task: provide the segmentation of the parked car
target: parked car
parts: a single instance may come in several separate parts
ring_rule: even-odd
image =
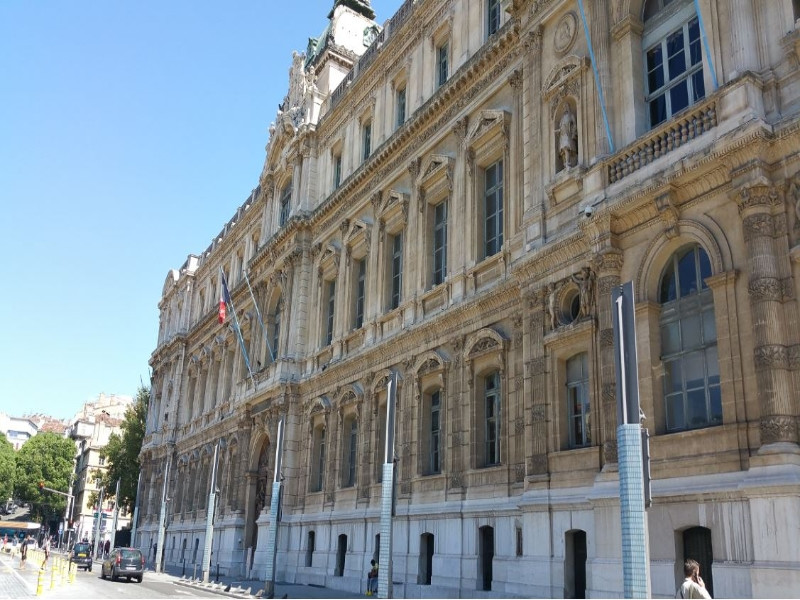
[[[113,582],[121,577],[126,577],[130,580],[134,579],[141,584],[143,578],[145,559],[140,550],[135,548],[115,548],[110,553],[108,557],[103,561],[101,569],[101,578],[110,577]]]
[[[92,550],[91,545],[87,542],[78,542],[73,547],[70,557],[70,562],[76,564],[79,568],[81,567],[90,572],[92,571],[92,566],[93,562],[92,557]]]

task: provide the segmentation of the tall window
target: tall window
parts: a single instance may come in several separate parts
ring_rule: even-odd
[[[371,121],[367,121],[362,128],[362,158],[365,162],[369,157],[371,153]]]
[[[662,276],[660,287],[661,317],[661,357],[664,368],[664,391],[667,431],[676,431],[699,428],[722,424],[722,413],[718,356],[713,297],[704,280],[712,274],[708,256],[700,246],[694,245],[673,255]]]
[[[288,220],[290,212],[290,205],[292,190],[291,182],[282,189],[280,200],[280,210],[279,225],[284,226]]]
[[[687,0],[648,0],[644,8],[645,30],[643,36],[646,71],[646,96],[650,125],[654,127],[705,97],[700,33],[698,21],[693,4]]]
[[[391,237],[391,246],[392,250],[391,263],[391,280],[390,303],[390,309],[396,309],[400,304],[402,293],[403,247],[402,249],[403,239],[403,235],[400,231],[397,235]]]
[[[319,426],[314,431],[314,444],[312,458],[312,468],[311,491],[322,491],[324,482],[326,442],[326,431],[324,426]]]
[[[406,119],[406,87],[403,86],[396,91],[396,127],[398,128],[403,125]]]
[[[499,372],[495,372],[484,378],[484,424],[485,432],[484,436],[485,444],[485,466],[490,466],[500,464],[500,403],[501,399],[500,392],[500,379]]]
[[[355,309],[354,328],[357,329],[363,326],[364,319],[365,297],[366,262],[366,259],[362,259],[357,261],[356,271],[357,275],[355,301]]]
[[[567,376],[567,390],[569,437],[569,446],[573,448],[591,445],[590,424],[589,387],[588,360],[588,353],[581,353],[569,359],[566,366]]]
[[[347,444],[345,448],[345,459],[343,483],[343,487],[351,487],[355,485],[356,476],[357,454],[358,428],[357,422],[355,418],[350,418],[346,423]]]
[[[327,295],[326,318],[326,332],[325,337],[326,345],[330,345],[333,339],[335,304],[335,289],[336,287],[335,280],[327,281]]]
[[[333,158],[333,186],[335,190],[340,186],[341,182],[342,168],[342,158],[341,154],[336,154]]]
[[[449,66],[448,62],[449,46],[448,41],[444,41],[441,45],[437,47],[436,85],[437,88],[442,86],[447,80],[449,76]]]
[[[485,169],[484,194],[484,257],[490,257],[501,250],[503,242],[503,161],[501,160]]]
[[[441,469],[440,460],[441,427],[440,423],[441,395],[441,391],[437,390],[431,395],[430,402],[430,447],[429,451],[430,461],[429,468],[431,473],[439,473]]]
[[[435,206],[434,211],[433,240],[433,286],[443,283],[447,274],[447,202],[444,201]]]
[[[275,359],[277,359],[280,337],[281,321],[283,305],[283,301],[281,296],[276,304],[273,319],[273,327],[271,343],[271,349]]]
[[[486,4],[487,10],[487,36],[490,36],[500,29],[501,8],[500,0],[487,0]]]

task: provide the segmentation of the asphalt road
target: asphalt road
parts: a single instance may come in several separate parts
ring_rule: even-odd
[[[222,598],[219,595],[200,589],[177,585],[177,578],[169,575],[146,572],[142,583],[130,582],[123,580],[115,582],[100,579],[100,566],[98,562],[92,572],[78,570],[74,583],[69,583],[68,578],[62,582],[60,577],[52,578],[52,563],[44,573],[41,599],[124,599],[147,598]],[[35,598],[39,576],[38,565],[29,560],[27,565],[20,570],[18,557],[14,558],[4,553],[0,553],[0,599]],[[53,563],[53,555],[49,562]]]

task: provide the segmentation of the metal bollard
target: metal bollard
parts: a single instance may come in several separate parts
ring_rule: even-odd
[[[37,582],[36,595],[40,597],[43,593],[43,583],[45,572],[44,566],[40,567]]]

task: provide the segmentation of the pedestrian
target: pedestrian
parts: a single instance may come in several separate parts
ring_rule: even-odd
[[[30,536],[26,536],[22,542],[20,550],[20,569],[24,569],[27,559],[28,543],[30,539]]]
[[[378,564],[373,558],[370,563],[371,564],[371,568],[367,575],[367,590],[366,595],[370,596],[378,592]]]
[[[44,568],[47,564],[50,552],[50,537],[46,536],[44,540],[42,545],[42,549],[44,553],[44,560],[42,565]]]
[[[104,557],[107,558],[108,558],[110,550],[110,540],[106,540],[104,548]]]
[[[676,593],[676,598],[691,599],[712,599],[709,593],[706,589],[704,581],[700,576],[700,566],[698,562],[692,559],[687,559],[684,564],[684,568],[685,580],[678,589]]]

